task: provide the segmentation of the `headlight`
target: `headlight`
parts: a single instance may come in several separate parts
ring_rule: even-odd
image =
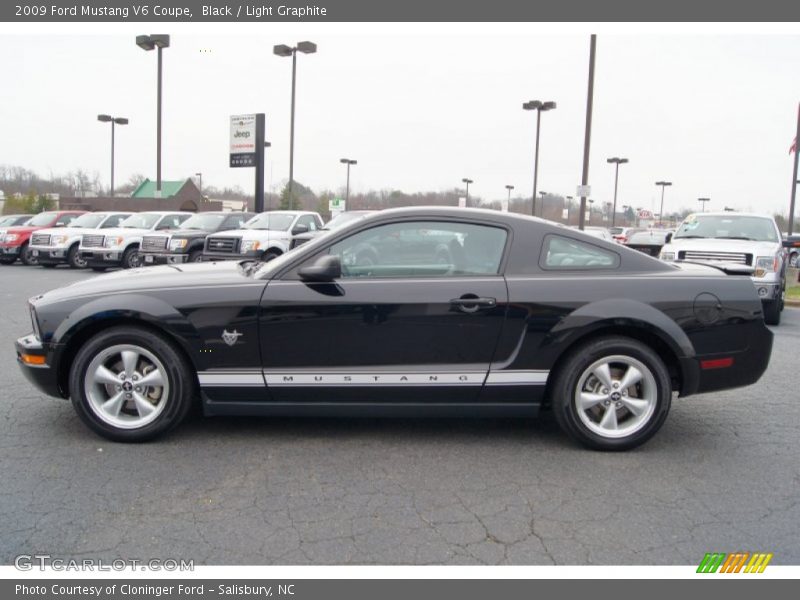
[[[5,239],[6,242],[12,242],[17,240],[19,236],[16,234],[6,234]]]
[[[771,257],[757,257],[755,267],[755,277],[763,277],[767,274],[777,272],[779,265],[779,260],[777,256]]]
[[[33,303],[29,302],[29,310],[34,334],[37,339],[41,341],[41,335],[35,310]]]
[[[670,262],[675,260],[675,253],[673,252],[663,252],[659,255],[661,260]]]
[[[243,241],[241,248],[241,253],[245,253],[256,250],[260,249],[260,242],[253,240]]]
[[[184,248],[187,246],[188,240],[186,239],[172,239],[169,243],[169,251],[176,251]]]
[[[105,248],[110,248],[114,247],[119,246],[124,242],[124,237],[106,237],[104,244]]]
[[[65,244],[69,240],[68,236],[62,235],[58,235],[60,236],[53,236],[51,239],[51,244],[49,245],[56,246],[60,246]]]

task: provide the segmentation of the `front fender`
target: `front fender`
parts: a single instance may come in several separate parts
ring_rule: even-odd
[[[165,332],[182,348],[194,363],[201,344],[197,330],[185,316],[165,301],[149,296],[133,293],[103,296],[81,305],[61,321],[53,333],[50,341],[63,347],[88,328],[96,326],[104,321],[133,320],[145,323]]]

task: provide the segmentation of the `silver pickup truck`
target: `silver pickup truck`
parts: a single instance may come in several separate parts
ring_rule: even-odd
[[[746,275],[750,276],[761,299],[766,323],[772,325],[779,325],[784,304],[786,268],[786,257],[779,228],[772,217],[751,213],[718,212],[690,214],[685,219],[671,238],[661,249],[660,258],[665,261],[678,261],[702,263],[717,267],[731,275]]]

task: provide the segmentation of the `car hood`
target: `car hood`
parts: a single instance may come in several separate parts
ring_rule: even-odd
[[[101,230],[96,230],[106,236],[117,236],[121,237],[136,236],[141,236],[155,231],[151,229],[131,228],[118,228],[112,228]]]
[[[258,282],[247,275],[246,271],[235,261],[196,263],[181,265],[154,266],[118,271],[79,281],[63,287],[50,291],[35,299],[35,303],[49,303],[72,298],[125,293],[139,293],[154,289],[158,290],[206,286],[213,287],[233,283]]]
[[[154,232],[148,235],[148,237],[156,236],[188,238],[204,237],[214,232],[208,230],[186,229],[175,229],[173,230],[169,230]]]
[[[43,229],[44,227],[17,226],[16,226],[12,227],[5,228],[6,233],[18,233],[16,234],[25,233],[29,233]],[[62,227],[57,229],[63,229]]]
[[[677,239],[674,238],[662,248],[662,252],[690,250],[694,251],[756,253],[762,252],[768,256],[774,254],[780,244],[779,242],[771,242],[744,240],[704,238]]]
[[[235,230],[230,230],[213,234],[216,237],[231,237],[254,238],[260,238],[267,236],[276,238],[281,237],[288,237],[291,232],[284,230],[252,229],[239,229]]]
[[[59,235],[75,236],[94,233],[98,231],[96,228],[81,228],[61,227],[56,228],[51,228],[37,229],[36,234]]]

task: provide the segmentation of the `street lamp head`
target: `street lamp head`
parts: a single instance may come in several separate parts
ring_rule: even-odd
[[[630,161],[628,160],[630,159],[617,157],[607,158],[607,163],[614,164],[624,164],[626,163]]]
[[[287,57],[292,56],[293,52],[293,49],[286,45],[283,44],[279,45],[275,45],[273,48],[273,53],[278,56]]]
[[[556,108],[556,102],[552,101],[547,101],[541,104],[540,110],[543,111],[551,110]]]
[[[166,48],[170,47],[170,35],[166,34],[153,34],[149,37],[155,47],[162,48]]]
[[[113,119],[113,122],[118,125],[126,125],[129,123],[129,119],[127,118],[118,117]]]
[[[467,184],[472,184],[473,182],[474,181],[468,178],[463,178],[462,181],[463,182]]]
[[[101,122],[111,122],[113,118],[109,115],[105,114],[101,114],[97,116],[97,120]]]
[[[149,51],[155,49],[155,44],[150,35],[140,35],[136,37],[136,44],[144,50]]]
[[[539,191],[539,193],[543,198],[546,194],[547,196],[547,192],[543,191]]]
[[[658,181],[654,184],[656,185],[663,186],[671,186],[672,184],[671,182],[663,181]]]
[[[297,44],[297,50],[303,53],[307,54],[316,53],[317,49],[317,45],[315,43],[308,41],[304,41]]]
[[[510,191],[511,190],[513,190],[515,186],[511,185],[506,185],[505,188]]]
[[[542,104],[541,102],[537,100],[532,100],[534,101],[529,101],[523,104],[522,106],[524,110],[537,110],[541,108]]]

